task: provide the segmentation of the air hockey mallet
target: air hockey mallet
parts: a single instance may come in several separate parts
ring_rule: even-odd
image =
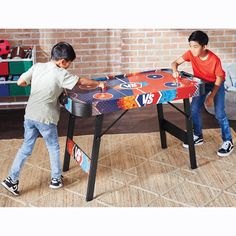
[[[180,87],[178,86],[181,85],[180,81],[182,78],[181,74],[179,73],[178,77],[175,78],[175,81],[176,87]]]
[[[105,83],[110,79],[114,77],[111,76],[105,76],[107,77],[103,77],[92,79],[99,82],[105,82]],[[100,89],[102,93],[107,91],[108,90],[108,86],[107,85],[104,89],[99,87],[99,89]]]

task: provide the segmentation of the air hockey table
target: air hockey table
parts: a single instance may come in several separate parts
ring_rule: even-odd
[[[190,103],[189,98],[201,95],[205,93],[205,84],[201,79],[183,71],[180,72],[180,77],[176,80],[172,75],[172,69],[158,69],[156,70],[111,76],[107,76],[94,79],[100,81],[106,81],[108,86],[106,92],[97,87],[77,85],[71,90],[65,90],[60,97],[60,102],[69,113],[69,118],[67,135],[65,152],[63,166],[63,171],[69,171],[70,159],[75,159],[83,170],[88,174],[88,183],[87,188],[86,201],[91,201],[93,198],[96,178],[97,166],[99,155],[100,142],[103,135],[130,109],[139,108],[151,105],[156,105],[160,133],[161,145],[163,149],[167,148],[166,131],[180,140],[189,144],[189,151],[190,165],[191,169],[197,168],[197,164],[195,150],[193,140],[193,130],[190,107]],[[81,118],[95,116],[94,135],[91,158],[86,154],[79,145],[73,141],[73,136],[75,123],[75,119],[79,117]],[[186,130],[182,129],[164,118],[163,105],[167,103],[172,106],[185,117]],[[108,127],[103,130],[103,119],[106,113],[121,111],[123,112]],[[171,102],[177,100],[183,100],[183,110],[176,106]]]

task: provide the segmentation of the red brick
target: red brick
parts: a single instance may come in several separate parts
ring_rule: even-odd
[[[105,43],[106,42],[106,38],[104,37],[95,37],[93,38],[89,38],[89,42],[92,43]]]
[[[138,56],[148,56],[157,54],[157,52],[152,50],[146,50],[142,51],[140,50],[137,52]]]
[[[130,50],[130,46],[128,45],[121,45],[121,50],[123,51]]]
[[[39,44],[40,43],[42,45],[53,45],[59,42],[59,40],[57,39],[40,39],[40,42],[35,39],[34,42],[33,40],[34,44]],[[25,43],[28,41],[24,40],[24,44]]]
[[[162,37],[177,37],[178,33],[177,31],[175,32],[171,31],[167,32],[163,31],[165,32],[162,32]]]
[[[39,38],[40,37],[40,33],[31,33],[31,38]]]
[[[130,45],[130,49],[133,50],[144,50],[145,49],[145,45],[139,45],[141,44],[137,45]]]
[[[81,37],[96,37],[97,36],[97,32],[87,31],[89,32],[81,32]]]
[[[178,47],[178,45],[173,43],[171,44],[163,44],[162,47],[164,49],[177,49]]]
[[[130,60],[130,62],[140,62],[145,61],[145,57],[131,57]]]
[[[226,35],[236,35],[236,30],[225,30],[224,33]]]
[[[178,32],[178,36],[185,37],[187,40],[190,35],[194,30],[179,30]]]
[[[13,33],[18,32],[22,32],[24,30],[20,29],[5,29],[5,32],[9,32]]]
[[[145,37],[145,33],[139,32],[134,32],[136,33],[132,33],[128,34],[131,36],[129,37],[138,38]]]
[[[13,38],[13,34],[0,33],[0,39],[7,39],[5,40],[9,39],[12,39]]]
[[[81,55],[81,60],[84,61],[97,61],[98,59],[98,57],[97,56],[87,55],[83,55],[82,57]],[[107,59],[108,59],[107,55],[106,58]],[[102,59],[100,58],[99,58],[100,60]]]
[[[17,39],[25,39],[26,38],[27,39],[31,37],[31,34],[29,33],[23,33],[25,34],[21,33],[19,34],[14,34],[14,38]]]
[[[127,63],[130,62],[130,58],[128,57],[123,57],[122,60],[123,63]]]
[[[97,49],[98,48],[98,44],[78,44],[76,48],[81,49],[86,49],[90,50],[91,49]]]
[[[126,38],[122,40],[122,43],[125,44],[137,44],[138,43],[138,39],[131,39],[133,38],[129,39]]]
[[[63,33],[65,34],[65,37],[72,38],[76,38],[81,36],[81,32],[75,31],[76,32],[72,31],[74,32],[67,32]]]
[[[38,32],[40,30],[38,29],[34,29],[30,28],[32,29],[22,29],[22,32],[30,32],[28,33]]]
[[[233,41],[233,36],[218,36],[217,39],[218,42],[222,42]]]
[[[122,54],[122,56],[138,56],[138,52],[136,51],[123,51]]]
[[[102,55],[107,54],[107,50],[101,49],[103,50],[91,50],[90,53],[92,55]]]
[[[187,50],[181,50],[183,49],[179,50],[177,49],[173,49],[171,50],[170,51],[170,55],[178,56],[182,56],[185,52]]]
[[[106,43],[104,44],[97,44],[98,46],[98,48],[120,48],[121,45],[120,44],[116,44],[112,43],[113,44]]]
[[[109,43],[121,43],[121,38],[119,37],[106,37],[106,42]]]
[[[146,61],[149,62],[155,62],[161,59],[160,58],[157,54],[156,56],[152,56],[146,57]]]
[[[145,36],[150,37],[160,37],[161,36],[161,32],[149,32],[145,34],[147,35]]]
[[[170,42],[173,43],[188,43],[187,38],[183,37],[171,37]]]
[[[157,44],[153,44],[151,45],[146,45],[146,49],[149,50],[156,50],[161,49],[161,46],[163,45]]]
[[[207,33],[209,37],[214,36],[220,36],[224,34],[224,31],[220,30],[221,31],[215,30],[206,30],[208,31],[204,31]]]
[[[89,43],[89,38],[73,38],[73,42],[72,40],[73,44],[80,44],[85,43]]]
[[[189,46],[188,43],[179,43],[178,45],[178,49],[182,49],[189,50]]]
[[[145,39],[138,39],[138,44],[153,44],[153,39],[147,38],[143,38]]]
[[[120,54],[120,52],[121,54],[120,49],[108,49],[107,52],[108,56],[110,54]]]
[[[236,42],[226,42],[225,45],[225,47],[236,47]]]
[[[210,48],[217,48],[224,47],[224,42],[210,42],[208,46]]]
[[[57,29],[39,29],[40,34],[42,32],[52,33],[57,32]]]
[[[236,53],[232,54],[234,53],[230,54],[226,54],[228,55],[224,54],[221,56],[220,56],[222,60],[223,58],[222,58],[224,55],[224,58],[235,60],[234,61],[236,60]]]
[[[114,36],[113,35],[113,31],[104,30],[104,31],[97,32],[97,36],[102,37]]]
[[[81,73],[82,72],[84,74],[89,74],[100,73],[104,74],[102,73],[107,73],[108,68],[90,68],[88,69],[82,69]]]

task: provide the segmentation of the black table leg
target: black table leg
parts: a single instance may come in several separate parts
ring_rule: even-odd
[[[164,116],[163,109],[163,105],[161,104],[157,104],[157,111],[159,124],[160,134],[161,141],[161,145],[163,149],[167,148],[166,133],[164,128],[163,127]]]
[[[65,149],[64,161],[63,166],[63,171],[67,171],[69,170],[70,160],[70,156],[67,150],[67,141],[69,137],[72,141],[73,140],[74,128],[75,120],[75,116],[71,114],[69,116],[69,121],[67,133],[67,137]]]
[[[187,136],[187,140],[189,147],[189,151],[190,161],[191,169],[193,169],[197,168],[197,166],[195,150],[193,138],[193,127],[191,115],[190,104],[189,99],[184,99],[184,108],[186,115],[186,122]]]
[[[96,178],[97,166],[98,161],[100,144],[101,138],[102,129],[103,121],[103,114],[101,115],[96,116],[95,125],[95,131],[94,135],[92,153],[91,158],[91,162],[89,174],[88,184],[87,188],[86,201],[90,201],[93,200],[94,190]]]

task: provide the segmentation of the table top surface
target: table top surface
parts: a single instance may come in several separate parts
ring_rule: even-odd
[[[71,90],[66,90],[69,100],[66,109],[72,113],[74,109],[79,109],[81,104],[90,106],[92,109],[92,115],[94,115],[111,112],[118,110],[124,110],[155,104],[169,102],[175,100],[193,97],[201,94],[204,83],[200,79],[181,71],[181,78],[175,79],[172,75],[172,71],[169,69],[161,69],[157,70],[126,74],[96,78],[94,80],[107,81],[108,88],[103,92],[99,87],[93,87],[78,85]]]

